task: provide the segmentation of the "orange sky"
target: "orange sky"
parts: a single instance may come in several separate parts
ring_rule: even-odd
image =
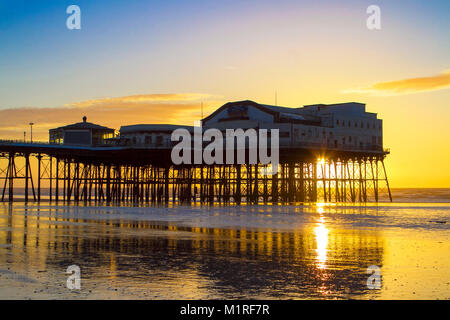
[[[251,1],[136,2],[131,5],[118,1],[110,1],[108,8],[90,0],[80,4],[84,19],[81,30],[68,31],[64,23],[66,12],[52,1],[17,8],[14,1],[2,3],[0,12],[2,48],[0,52],[0,139],[23,139],[24,130],[29,135],[29,122],[34,122],[33,133],[35,139],[47,140],[50,128],[80,121],[85,114],[89,121],[119,129],[121,125],[144,123],[174,123],[191,125],[201,117],[200,103],[204,102],[204,115],[208,114],[226,102],[249,99],[261,103],[274,104],[276,91],[279,105],[290,107],[319,103],[335,103],[353,101],[366,103],[367,111],[376,113],[384,122],[384,146],[392,150],[386,162],[391,185],[395,187],[450,187],[450,90],[449,1],[424,2],[412,0],[406,2],[381,2],[381,30],[370,30],[366,27],[367,7],[372,2],[358,1],[288,1]]]
[[[374,95],[357,93],[349,94],[347,101],[361,101],[367,103],[367,111],[377,113],[384,121],[384,146],[391,149],[391,153],[388,157],[386,163],[392,187],[448,187],[450,179],[450,134],[448,128],[448,110],[441,111],[424,107],[428,103],[439,104],[440,100],[435,96],[437,92],[423,93],[424,89],[420,87],[421,94],[411,95],[410,91],[415,90],[415,81],[406,80],[398,86],[405,91],[405,82],[411,85],[406,96],[400,94],[383,96],[384,87]],[[0,136],[5,138],[22,139],[24,129],[29,135],[29,128],[23,119],[34,119],[34,140],[48,140],[48,129],[67,124],[80,121],[85,114],[91,122],[119,129],[121,125],[144,123],[174,123],[191,125],[201,117],[201,101],[203,101],[205,116],[227,101],[222,98],[204,94],[142,94],[142,95],[97,99],[72,103],[58,108],[20,108],[0,110]],[[294,107],[300,105],[296,101],[285,105],[283,96],[278,95],[278,99],[286,106]],[[320,101],[326,103],[343,101],[342,97],[336,100],[332,98]],[[375,85],[371,86],[373,92],[380,86]],[[256,100],[263,103],[272,103],[273,101]],[[449,96],[448,91],[439,94]]]

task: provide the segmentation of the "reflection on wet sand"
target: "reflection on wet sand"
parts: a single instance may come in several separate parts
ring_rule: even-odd
[[[57,290],[58,294],[67,295],[65,270],[69,265],[76,264],[82,268],[83,289],[80,297],[171,298],[314,298],[357,297],[369,293],[366,284],[366,267],[372,265],[383,266],[383,240],[376,230],[342,230],[329,228],[324,217],[320,216],[316,223],[301,229],[288,231],[268,229],[188,227],[165,222],[105,219],[87,219],[67,218],[54,214],[51,207],[43,215],[38,206],[22,210],[4,206],[6,210],[0,217],[0,264],[8,267],[16,273],[38,278],[45,291]],[[41,288],[34,286],[32,294]]]

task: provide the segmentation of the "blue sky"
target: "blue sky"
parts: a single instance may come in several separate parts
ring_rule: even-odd
[[[366,48],[378,51],[374,59],[385,59],[389,67],[402,53],[407,60],[420,54],[423,60],[404,67],[421,71],[434,65],[436,73],[448,61],[449,51],[450,6],[448,1],[378,1],[382,11],[383,29],[379,38],[365,32],[365,8],[374,1],[328,1],[25,1],[3,1],[0,5],[0,108],[31,106],[56,106],[69,102],[105,96],[117,96],[147,92],[175,92],[183,91],[210,92],[232,98],[234,92],[241,97],[227,71],[248,67],[254,62],[255,68],[272,64],[276,70],[278,56],[273,53],[273,61],[256,63],[251,59],[270,59],[273,51],[323,50],[327,34],[340,39],[356,53]],[[65,27],[66,9],[69,4],[78,4],[82,12],[82,29],[70,31]],[[217,78],[227,78],[216,85],[211,84],[209,72],[214,72]],[[276,80],[284,76],[268,72],[268,76]],[[384,57],[382,50],[394,49]],[[268,56],[261,56],[260,51],[268,51]],[[351,44],[352,37],[360,42]],[[374,61],[377,66],[382,62]]]

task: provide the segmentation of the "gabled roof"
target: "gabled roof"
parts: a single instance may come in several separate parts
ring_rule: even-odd
[[[229,102],[223,105],[208,116],[203,119],[202,118],[202,123],[211,119],[223,110],[231,106],[240,105],[248,105],[253,106],[257,108],[275,115],[278,113],[267,108],[263,108],[263,105],[261,105],[253,101],[249,100],[244,100],[242,101]]]
[[[238,105],[245,105],[252,106],[262,111],[269,113],[273,115],[279,119],[280,117],[285,118],[290,118],[294,120],[317,121],[317,117],[309,116],[311,115],[306,115],[300,112],[299,108],[293,108],[277,106],[262,104],[257,103],[251,100],[245,100],[232,102],[227,103],[202,120],[203,122],[211,119],[223,110],[231,106]]]
[[[86,129],[105,130],[109,130],[114,131],[114,129],[92,123],[84,121],[82,122],[80,122],[64,126],[59,127],[52,130],[56,130],[63,129],[61,130],[80,129]]]
[[[260,104],[262,107],[266,108],[275,112],[284,113],[295,113],[295,110],[297,109],[286,107],[276,106],[272,105]]]

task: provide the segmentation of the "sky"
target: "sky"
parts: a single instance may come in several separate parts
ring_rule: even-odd
[[[128,1],[104,0],[39,1],[1,0],[0,5],[0,139],[23,139],[24,130],[29,137],[29,122],[34,122],[33,135],[36,140],[47,140],[49,128],[80,121],[85,114],[89,121],[119,129],[121,125],[141,123],[175,123],[191,125],[201,117],[201,101],[206,115],[226,102],[247,99],[274,105],[276,91],[278,105],[294,107],[310,104],[354,101],[366,103],[367,111],[376,113],[384,122],[384,145],[392,151],[385,162],[392,187],[450,187],[450,36],[450,1],[324,1],[209,0],[205,1]],[[66,7],[74,4],[81,8],[81,30],[68,30]],[[381,12],[381,30],[369,30],[366,25],[368,5],[379,5]]]

